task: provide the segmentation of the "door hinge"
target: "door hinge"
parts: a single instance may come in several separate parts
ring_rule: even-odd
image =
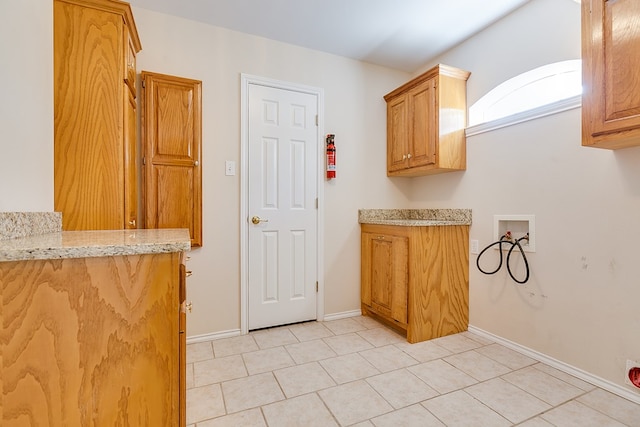
[[[318,197],[317,199],[316,197],[315,202],[315,208],[318,209],[319,207]]]
[[[319,290],[319,285],[317,280],[316,282],[316,292],[320,291]]]
[[[315,117],[315,125],[318,126],[319,124],[319,118],[317,114]]]
[[[142,78],[141,83],[142,88],[146,88],[145,80],[143,79]]]
[[[142,165],[146,165],[146,156],[143,156],[142,159]]]

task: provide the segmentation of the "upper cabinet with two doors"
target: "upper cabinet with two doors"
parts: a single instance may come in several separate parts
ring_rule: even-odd
[[[582,146],[616,149],[640,145],[640,0],[582,0],[582,48],[583,70],[582,135]]]
[[[465,132],[467,112],[466,105],[466,82],[470,73],[456,68],[440,64],[384,96],[387,106],[387,176],[418,176],[466,169],[466,145]]]

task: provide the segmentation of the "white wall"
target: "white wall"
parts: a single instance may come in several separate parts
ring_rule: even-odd
[[[0,211],[53,211],[53,68],[52,17],[53,3],[49,0],[23,0],[18,2],[0,1],[0,16],[4,17],[0,30],[0,55],[3,59],[0,69],[0,80],[3,84],[0,100]]]
[[[410,198],[412,207],[460,207],[473,209],[472,239],[479,239],[481,248],[493,241],[493,214],[532,214],[536,216],[537,252],[528,255],[532,277],[526,285],[518,286],[508,278],[504,269],[494,276],[485,276],[476,269],[475,256],[470,257],[470,324],[525,346],[624,387],[623,378],[626,359],[640,360],[640,318],[638,311],[640,288],[638,265],[640,252],[640,148],[612,151],[581,147],[581,109],[570,111],[468,138],[468,163],[466,172],[414,179]],[[511,15],[436,60],[472,71],[468,84],[469,105],[500,82],[535,67],[560,60],[580,58],[580,6],[573,1],[534,0]],[[493,250],[486,260],[486,270],[498,259]]]
[[[357,209],[365,207],[393,207],[406,205],[411,182],[394,182],[386,179],[386,105],[382,96],[406,81],[409,76],[405,73],[240,33],[135,7],[133,9],[143,48],[138,57],[138,69],[203,80],[203,247],[192,251],[189,267],[194,273],[188,281],[188,299],[194,302],[194,312],[188,316],[188,333],[190,337],[228,331],[237,331],[240,327],[240,227],[246,224],[240,217],[240,74],[244,73],[325,89],[325,133],[335,133],[338,153],[338,178],[329,182],[323,180],[325,199],[325,266],[325,314],[332,314],[359,309],[360,242]],[[224,176],[224,160],[235,160],[238,166],[237,176]]]

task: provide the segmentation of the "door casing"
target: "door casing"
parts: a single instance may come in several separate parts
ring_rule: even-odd
[[[317,96],[318,102],[318,123],[317,127],[318,165],[317,170],[319,175],[317,193],[318,201],[317,224],[317,271],[318,289],[316,303],[317,320],[321,322],[324,318],[324,185],[325,157],[324,132],[324,90],[320,88],[276,80],[242,73],[241,78],[241,154],[240,171],[241,191],[240,228],[241,248],[240,266],[240,282],[241,334],[248,334],[248,301],[249,294],[248,271],[248,231],[249,227],[248,196],[249,181],[248,166],[249,89],[250,84],[262,85],[280,89],[308,93]]]

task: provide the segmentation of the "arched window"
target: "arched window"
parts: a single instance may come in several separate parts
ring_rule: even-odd
[[[508,80],[491,90],[469,108],[469,126],[467,130],[467,136],[476,134],[499,128],[578,107],[581,105],[581,59],[558,62],[542,66],[519,75]]]

